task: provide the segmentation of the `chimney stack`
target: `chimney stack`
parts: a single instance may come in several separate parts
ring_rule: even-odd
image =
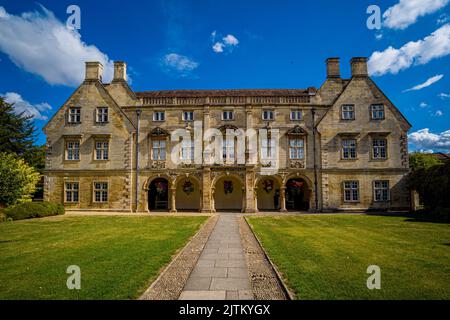
[[[121,61],[114,61],[114,76],[113,81],[127,81],[126,64],[125,62]]]
[[[103,66],[100,62],[94,61],[95,62],[90,61],[92,62],[85,62],[85,80],[95,80],[102,81],[103,70]]]
[[[351,71],[352,77],[368,77],[367,57],[355,57],[351,59]]]
[[[327,72],[327,78],[340,78],[340,59],[338,58],[329,58],[326,60]]]

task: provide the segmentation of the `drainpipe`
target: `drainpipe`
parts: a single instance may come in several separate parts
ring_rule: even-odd
[[[315,113],[316,115],[315,109],[311,109],[313,125],[313,152],[314,172],[314,180],[315,206],[315,210],[317,213],[319,209],[318,200],[318,176],[317,172],[316,151],[316,132],[317,130],[315,118]]]
[[[140,123],[141,109],[139,108],[137,109],[136,110],[137,122],[136,135],[136,139],[135,160],[135,212],[138,212],[139,198],[139,143],[140,127]]]

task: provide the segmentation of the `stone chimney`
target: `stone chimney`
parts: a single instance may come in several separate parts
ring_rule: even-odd
[[[355,57],[351,59],[351,71],[352,77],[368,77],[367,57]]]
[[[115,61],[114,64],[114,76],[113,81],[127,81],[126,64],[125,62],[121,61]]]
[[[329,58],[326,60],[327,72],[327,78],[340,78],[340,59],[338,58]]]
[[[103,70],[103,66],[100,62],[94,61],[96,62],[85,62],[85,80],[95,80],[102,81]]]

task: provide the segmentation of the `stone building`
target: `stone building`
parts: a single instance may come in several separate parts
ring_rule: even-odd
[[[283,211],[392,210],[409,208],[409,196],[404,177],[409,171],[407,133],[411,126],[401,113],[383,93],[368,75],[366,58],[352,58],[351,63],[351,76],[348,80],[341,77],[338,57],[326,60],[327,78],[320,88],[297,89],[227,90],[178,90],[134,92],[127,83],[126,63],[114,62],[114,77],[111,83],[102,83],[102,65],[97,62],[87,62],[84,81],[56,113],[44,128],[47,139],[47,153],[45,177],[45,199],[64,204],[68,210],[163,211],[173,212],[182,210],[208,212],[218,210],[238,210],[244,212]],[[222,144],[212,151],[207,147],[217,140],[217,132],[224,134]],[[229,138],[226,132],[245,132],[240,136]],[[252,130],[257,133],[255,140],[246,135]],[[215,136],[205,137],[212,128]],[[200,126],[200,135],[196,137],[195,129]],[[211,161],[212,156],[224,162]],[[182,131],[181,138],[173,134]]]

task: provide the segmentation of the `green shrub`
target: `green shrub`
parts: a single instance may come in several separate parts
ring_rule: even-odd
[[[56,204],[48,202],[27,202],[19,204],[7,208],[4,211],[7,217],[16,220],[44,217],[48,216],[61,215],[65,214],[64,206],[60,204]]]

